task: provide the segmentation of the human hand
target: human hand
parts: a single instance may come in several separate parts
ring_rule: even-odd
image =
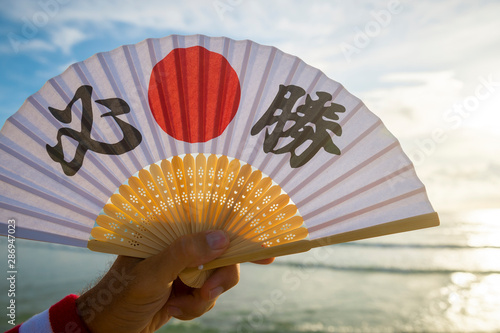
[[[229,247],[229,239],[223,231],[209,231],[181,237],[161,253],[145,259],[119,256],[109,271],[98,284],[77,299],[77,305],[82,318],[93,333],[108,332],[154,332],[174,317],[183,320],[189,320],[200,316],[213,307],[219,295],[236,285],[239,280],[239,265],[233,265],[216,269],[200,289],[189,288],[178,279],[179,273],[189,267],[197,267],[219,257]],[[262,264],[271,263],[275,258],[255,262]]]

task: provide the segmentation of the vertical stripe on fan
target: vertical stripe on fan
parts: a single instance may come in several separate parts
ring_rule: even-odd
[[[34,240],[34,239],[45,242],[81,247],[85,248],[88,242],[87,237],[83,238],[78,238],[56,234],[51,233],[38,230],[34,230],[21,227],[23,226],[16,225],[16,238]],[[88,235],[89,230],[85,230],[83,234]]]
[[[270,49],[271,52],[269,56],[261,79],[261,83],[253,100],[252,105],[247,118],[249,119],[242,133],[240,133],[242,138],[250,137],[250,131],[256,116],[257,110],[261,102],[261,99],[269,77],[277,51],[274,47]],[[244,152],[245,145],[246,141],[242,139],[242,141],[238,143],[238,152]],[[246,162],[252,165],[250,158],[244,162]]]
[[[60,183],[71,191],[78,195],[89,202],[95,205],[99,210],[102,206],[102,202],[98,199],[96,197],[95,193],[93,194],[86,192],[74,184],[63,178],[53,173],[46,167],[42,167],[42,163],[36,164],[33,163],[34,159],[30,158],[31,155],[27,152],[23,152],[19,149],[14,151],[11,147],[3,145],[5,144],[0,142],[0,149],[6,153],[11,155],[15,158],[36,170],[51,179],[55,181]],[[108,191],[104,188],[101,189],[103,196],[108,196],[105,191]],[[14,177],[18,180],[20,178]],[[97,183],[99,186],[101,185]]]
[[[48,193],[48,191],[42,187],[23,178],[23,182],[20,181],[16,174],[14,174],[0,167],[0,180],[12,186],[20,189],[39,197],[49,201],[54,204],[72,210],[75,214],[79,214],[88,218],[94,219],[96,215],[86,209],[71,203],[65,198],[58,195],[54,193]]]
[[[203,89],[199,89],[197,96],[192,98],[197,98],[198,102],[197,101],[198,108],[197,112],[198,116],[198,122],[200,123],[198,127],[198,137],[205,137],[205,121],[204,110],[203,106],[206,105],[207,101],[208,94],[206,82],[208,82],[208,77],[209,73],[206,69],[208,66],[208,59],[202,58],[202,48],[207,48],[205,44],[205,38],[202,36],[198,36],[198,45],[202,47],[198,49],[199,66],[198,76],[201,80],[200,85]],[[195,144],[201,153],[201,148],[203,144],[201,141]]]
[[[227,77],[227,68],[225,65],[220,73],[213,73],[216,75],[218,74],[219,79],[217,93],[218,91],[216,107],[215,110],[220,111],[225,110],[224,105],[225,98],[226,92],[224,88],[226,88],[225,82]],[[216,112],[213,118],[213,123],[212,127],[211,127],[213,131],[211,137],[216,138],[218,133],[220,133],[220,129],[222,120],[221,118],[222,112]],[[224,38],[223,40],[224,42],[222,54],[225,58],[227,56],[228,40]],[[219,140],[212,140],[212,147],[211,151],[213,152],[217,151],[217,148]],[[209,68],[210,73],[211,72],[212,68]]]
[[[152,68],[154,68],[158,62],[164,58],[159,55],[158,57],[156,49],[159,48],[157,39],[148,39],[148,49],[151,59]],[[169,141],[168,147],[170,148],[169,154],[171,154],[170,156],[175,156],[179,155],[177,147],[176,141],[168,135]],[[159,101],[161,104],[162,109],[166,109],[170,108],[167,97],[165,95],[163,99],[162,97]],[[170,117],[167,113],[168,123],[174,123]],[[148,92],[151,84],[151,77],[149,77],[148,86]],[[164,91],[164,86],[160,88]],[[149,106],[147,110],[150,110]],[[157,58],[161,57],[161,59]],[[160,84],[162,83],[160,80]],[[148,102],[149,104],[149,97]]]
[[[80,223],[75,221],[71,221],[66,218],[61,217],[53,215],[53,213],[39,209],[38,208],[35,212],[32,207],[20,202],[13,203],[9,203],[10,198],[0,197],[0,208],[11,211],[14,211],[20,214],[23,214],[27,216],[30,216],[48,223],[66,227],[68,228],[85,232],[88,234],[92,228],[92,225],[84,225]],[[58,235],[55,232],[54,235]]]
[[[124,46],[123,50],[134,84],[137,88],[137,93],[142,106],[142,111],[146,114],[150,114],[151,112],[149,107],[147,94],[149,82],[139,79],[139,73],[142,73],[141,67],[142,65],[137,54],[137,46]],[[147,121],[148,127],[144,129],[141,125],[141,132],[144,133],[147,131],[151,132],[154,140],[154,145],[150,145],[148,144],[140,147],[146,146],[150,150],[150,154],[154,156],[148,164],[151,164],[166,157],[166,150],[163,142],[160,138],[160,129],[153,117],[147,116],[149,117],[144,117]],[[135,111],[133,116],[136,124],[140,123],[135,115]]]
[[[382,177],[362,187],[357,189],[349,194],[345,195],[338,199],[323,207],[317,209],[305,215],[304,218],[311,218],[326,211],[332,207],[336,206],[361,194],[398,176],[405,172],[413,169],[413,165],[408,165],[395,171],[388,175]],[[322,188],[318,191],[318,195],[323,194],[328,191],[331,187],[327,185]],[[304,205],[311,200],[308,198],[303,200],[300,204]],[[350,175],[348,175],[344,178],[346,178]]]
[[[316,232],[322,229],[335,224],[343,221],[369,212],[388,205],[411,197],[420,194],[425,193],[425,188],[421,187],[411,191],[380,202],[342,216],[337,217],[331,220],[308,228],[311,233]],[[320,213],[319,210],[303,217],[306,219],[310,218],[315,215]]]
[[[186,48],[185,41],[185,36],[173,35],[171,37],[172,43],[172,47],[170,51],[165,53],[160,61],[165,57],[172,51],[179,48]],[[186,141],[182,141],[183,146],[182,153],[189,153],[191,150],[191,146],[192,144]],[[186,118],[186,114],[181,109],[182,124],[189,124]],[[169,120],[175,127],[180,128],[184,133],[184,126],[180,126],[174,122],[170,118]],[[179,82],[180,75],[176,75],[177,82]],[[185,104],[183,110],[187,110]],[[179,69],[179,65],[174,68]],[[183,67],[183,71],[185,72],[185,67]],[[187,131],[191,130],[188,127]],[[186,102],[183,98],[184,104]],[[180,60],[177,57],[176,60]],[[176,143],[180,143],[177,140]],[[186,88],[182,90],[187,90]],[[163,109],[166,110],[168,109]]]
[[[150,56],[151,64],[151,69],[159,62],[158,58],[161,57],[161,54],[157,49],[158,39],[147,39],[148,52]],[[168,136],[169,141],[168,142],[168,146],[169,150],[165,152],[167,157],[179,155],[176,143],[173,139]],[[147,80],[147,87],[146,91],[149,92],[150,82],[151,78],[150,73],[146,76]],[[160,103],[162,103],[162,108],[166,108],[165,101],[164,99],[160,99]],[[148,99],[148,106],[147,110],[151,111],[150,110],[149,103],[149,97]],[[160,55],[157,55],[158,52]],[[171,119],[168,120],[171,122]]]
[[[96,196],[86,192],[74,184],[51,173],[47,169],[39,167],[32,167],[49,178],[57,182],[59,182],[64,186],[84,200],[95,206],[96,211],[100,210],[102,206],[102,203]],[[27,153],[25,155],[21,152],[12,150],[10,147],[6,147],[2,142],[0,148],[7,153],[12,155],[14,158],[18,158],[22,162],[28,165],[32,161]],[[19,177],[15,176],[12,176],[12,181],[20,181]],[[43,196],[44,198],[47,194],[45,191]],[[10,181],[5,180],[6,183],[10,183]],[[27,184],[22,183],[24,187]],[[6,173],[7,175],[7,171],[2,171]],[[25,178],[23,181],[26,182]],[[20,186],[16,186],[20,188]]]
[[[235,145],[236,141],[242,142],[246,142],[247,138],[241,138],[243,137],[235,138],[233,136],[234,130],[237,125],[238,121],[248,121],[245,117],[241,115],[245,96],[241,95],[240,104],[237,114],[233,120],[233,124],[227,127],[222,154],[228,156],[235,156],[235,154],[231,155],[229,152],[231,145]],[[246,83],[245,79],[247,73],[251,47],[251,42],[247,40],[238,43],[232,42],[232,54],[234,55],[237,48],[245,42],[245,47],[242,60],[240,73],[238,73],[238,77],[240,82],[241,91],[243,92],[243,88]],[[227,59],[232,65],[233,63],[232,59]],[[237,137],[240,133],[236,133]]]
[[[391,184],[392,180],[399,176],[402,172],[413,171],[413,166],[410,161],[405,159],[403,165],[398,165],[401,161],[396,157],[404,156],[397,141],[393,141],[392,143],[380,151],[358,163],[354,167],[349,169],[341,175],[330,181],[324,182],[314,190],[314,198],[330,198],[329,194],[334,192],[341,193],[343,198],[342,202],[362,194],[376,185],[379,185],[385,182]],[[379,171],[373,174],[373,179],[376,175],[377,180],[367,179],[368,185],[360,189],[350,187],[351,185],[338,185],[348,179],[351,184],[356,180],[351,176],[360,175],[370,175],[373,169],[370,165],[373,165],[377,161]],[[312,174],[295,187],[292,194],[296,195],[306,187],[315,178]],[[302,199],[296,199],[298,207],[311,207],[312,197],[304,197],[302,194]],[[311,221],[311,218],[325,210],[321,209],[316,213],[317,207],[315,208],[301,211],[304,216],[310,218],[306,221]],[[423,186],[415,174],[407,176],[409,180],[412,180],[411,189]],[[402,191],[398,188],[390,187],[385,192],[394,195],[399,195]],[[380,161],[389,161],[386,168],[389,173],[383,172],[384,168],[381,165]],[[334,201],[328,207],[337,207],[340,202]],[[349,152],[343,157],[348,158]],[[385,158],[389,153],[391,158]],[[366,204],[358,203],[362,207]],[[394,170],[396,166],[398,169]],[[373,200],[379,201],[374,198]]]
[[[0,148],[7,153],[14,157],[18,160],[23,162],[31,167],[35,170],[42,173],[51,179],[59,183],[63,184],[74,192],[79,194],[91,202],[95,203],[96,192],[92,194],[79,189],[73,182],[69,181],[65,175],[61,171],[56,169],[59,166],[51,166],[47,165],[41,160],[22,148],[6,137],[4,137],[5,144],[0,142]],[[90,174],[82,170],[80,176],[93,186],[98,191],[102,193],[103,197],[108,197],[114,192],[107,188]],[[11,117],[8,121],[26,135],[43,147],[39,148],[45,150],[45,146],[42,146],[38,137],[34,137],[34,133],[28,129],[15,117]],[[15,150],[10,147],[16,147]],[[35,164],[34,161],[38,161]],[[5,145],[10,143],[10,145]]]
[[[180,136],[185,138],[186,137],[191,138],[190,132],[191,132],[189,119],[187,118],[188,112],[188,101],[187,103],[188,96],[187,79],[184,78],[183,73],[186,73],[186,63],[181,63],[180,57],[176,56],[174,58],[176,66],[174,67],[176,72],[175,77],[177,83],[179,95],[177,98],[179,101],[180,110],[181,124],[177,124],[172,122],[171,126],[175,127],[174,132],[180,131],[182,133]],[[174,35],[173,40],[174,47],[172,51],[180,48],[179,43],[179,38]],[[184,142],[185,149],[184,150],[185,152],[189,151],[188,147],[186,142]],[[169,111],[169,109],[163,109],[164,113]],[[168,93],[165,99],[169,100]],[[184,42],[184,38],[182,38],[182,42]],[[176,55],[180,55],[177,51]],[[163,91],[167,91],[165,88]],[[168,54],[164,55],[167,56]]]
[[[392,142],[389,146],[385,147],[381,150],[373,155],[369,157],[352,169],[348,170],[342,175],[330,182],[322,188],[330,188],[334,186],[349,176],[353,174],[361,169],[381,156],[388,152],[395,147],[399,145],[398,142]],[[343,156],[346,156],[349,151],[361,141],[374,131],[377,128],[382,125],[382,121],[378,120],[353,141],[344,149]],[[303,188],[306,184],[310,183],[320,175],[320,173],[311,173],[308,177],[304,179],[299,183],[297,183],[295,187],[288,192],[292,196]],[[335,159],[332,158],[333,161],[328,161],[318,168],[318,170],[326,170],[327,167],[332,165],[340,156],[337,155]]]

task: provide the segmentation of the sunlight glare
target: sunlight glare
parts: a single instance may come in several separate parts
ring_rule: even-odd
[[[478,262],[479,266],[486,270],[496,271],[500,271],[500,263],[496,252],[500,247],[500,228],[498,227],[500,223],[500,209],[484,209],[472,211],[465,216],[467,222],[475,225],[475,232],[467,232],[467,245],[471,247],[480,250],[482,254],[481,261]]]
[[[477,110],[470,112],[470,116],[464,121],[464,126],[467,127],[479,129],[487,131],[494,134],[498,134],[498,125],[500,122],[500,93],[496,93],[483,101],[481,101]]]

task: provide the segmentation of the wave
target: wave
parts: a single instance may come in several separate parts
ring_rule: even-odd
[[[458,269],[436,268],[409,268],[387,267],[378,267],[374,266],[370,267],[358,266],[342,266],[330,264],[316,263],[306,263],[283,261],[277,261],[273,263],[273,265],[303,269],[322,269],[340,271],[348,271],[359,272],[374,273],[378,272],[382,273],[405,274],[450,274],[459,272],[462,273],[468,273],[480,275],[500,274],[500,270],[470,270]]]
[[[384,248],[401,248],[424,249],[479,249],[500,249],[500,246],[490,245],[477,246],[471,245],[449,244],[412,244],[390,243],[386,243],[355,242],[343,243],[334,246],[346,246],[361,247]]]

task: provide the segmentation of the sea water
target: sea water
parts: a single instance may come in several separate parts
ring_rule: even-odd
[[[271,265],[242,264],[240,283],[220,297],[214,309],[200,318],[187,322],[172,320],[159,332],[500,332],[500,209],[467,213],[442,214],[440,227],[320,248],[305,253],[279,258]],[[115,256],[95,253],[82,249],[22,240],[17,240],[16,321],[20,322],[45,309],[69,293],[78,293],[107,270]],[[4,279],[0,285],[0,296],[6,310],[8,284]],[[3,253],[7,253],[7,240],[1,237],[0,244]],[[4,313],[0,326],[4,330],[10,328]],[[6,273],[6,254],[0,266]]]

